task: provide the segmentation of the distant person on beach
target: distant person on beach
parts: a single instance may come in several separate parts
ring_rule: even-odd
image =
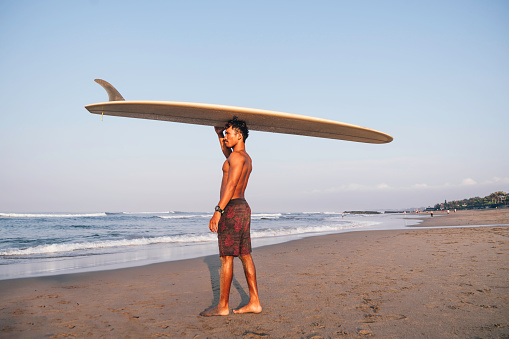
[[[215,127],[221,146],[222,151],[227,159],[222,166],[223,174],[220,193],[220,200],[209,223],[209,229],[214,233],[218,233],[219,252],[221,263],[220,286],[220,298],[217,306],[202,312],[201,316],[220,316],[229,314],[229,297],[233,274],[233,259],[238,256],[242,262],[246,279],[249,287],[250,300],[248,304],[241,308],[233,311],[235,313],[259,313],[263,310],[259,301],[255,266],[251,256],[250,222],[251,218],[251,211],[244,194],[252,168],[252,161],[245,149],[245,141],[248,136],[248,130],[245,122],[234,118],[226,123],[225,127]]]

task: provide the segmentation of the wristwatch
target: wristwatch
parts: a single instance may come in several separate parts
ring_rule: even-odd
[[[221,212],[219,213],[222,214],[224,213],[224,210],[220,208],[219,204],[218,206],[215,207],[215,211]]]

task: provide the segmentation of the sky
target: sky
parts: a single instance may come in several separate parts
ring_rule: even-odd
[[[347,210],[381,210],[431,206],[438,202],[487,195],[498,190],[509,192],[509,3],[505,1],[179,1],[18,1],[0,1],[0,212],[193,211],[212,211],[218,201],[223,157],[213,127],[105,116],[90,114],[83,106],[109,100],[105,91],[92,80],[100,77],[114,85],[126,100],[182,101],[247,107],[307,115],[363,126],[390,134],[394,137],[393,143],[379,145],[252,131],[245,145],[253,160],[253,172],[245,195],[254,212],[339,212]]]

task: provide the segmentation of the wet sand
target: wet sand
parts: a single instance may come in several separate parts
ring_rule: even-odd
[[[492,338],[509,337],[509,222],[507,209],[458,213],[441,217],[425,218],[424,226],[475,224],[500,224],[492,227],[412,229],[407,230],[354,232],[316,237],[255,249],[253,255],[257,268],[259,290],[263,309],[263,313],[207,318],[199,316],[200,312],[218,301],[219,260],[216,256],[110,271],[0,281],[0,338],[65,337],[106,337],[145,338],[154,337],[215,338],[241,337],[252,338],[300,338],[361,337],[372,336],[384,338]],[[247,288],[239,259],[235,261],[235,274],[230,307],[236,308],[247,303]]]

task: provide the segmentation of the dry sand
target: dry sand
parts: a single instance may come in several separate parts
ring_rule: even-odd
[[[425,213],[426,217],[419,226],[433,227],[437,226],[441,227],[442,226],[489,225],[509,224],[509,208],[502,209],[493,209],[471,210],[459,210],[455,213],[452,209],[448,215],[446,211],[434,211],[434,217],[429,217],[429,213]]]
[[[257,267],[258,281],[263,310],[262,314],[231,315],[224,317],[203,318],[198,314],[218,301],[219,260],[217,256],[110,271],[0,281],[0,338],[79,337],[106,337],[145,338],[158,336],[193,338],[269,337],[278,338],[363,337],[398,338],[509,338],[509,225],[488,227],[356,232],[316,237],[255,249],[253,255]],[[235,308],[247,302],[247,289],[239,260],[235,260],[235,275],[230,307]],[[471,220],[491,220],[494,213],[508,213],[494,210],[470,214],[460,213],[425,219],[444,224],[468,223],[459,215]],[[502,218],[498,224],[509,224],[509,220]]]

